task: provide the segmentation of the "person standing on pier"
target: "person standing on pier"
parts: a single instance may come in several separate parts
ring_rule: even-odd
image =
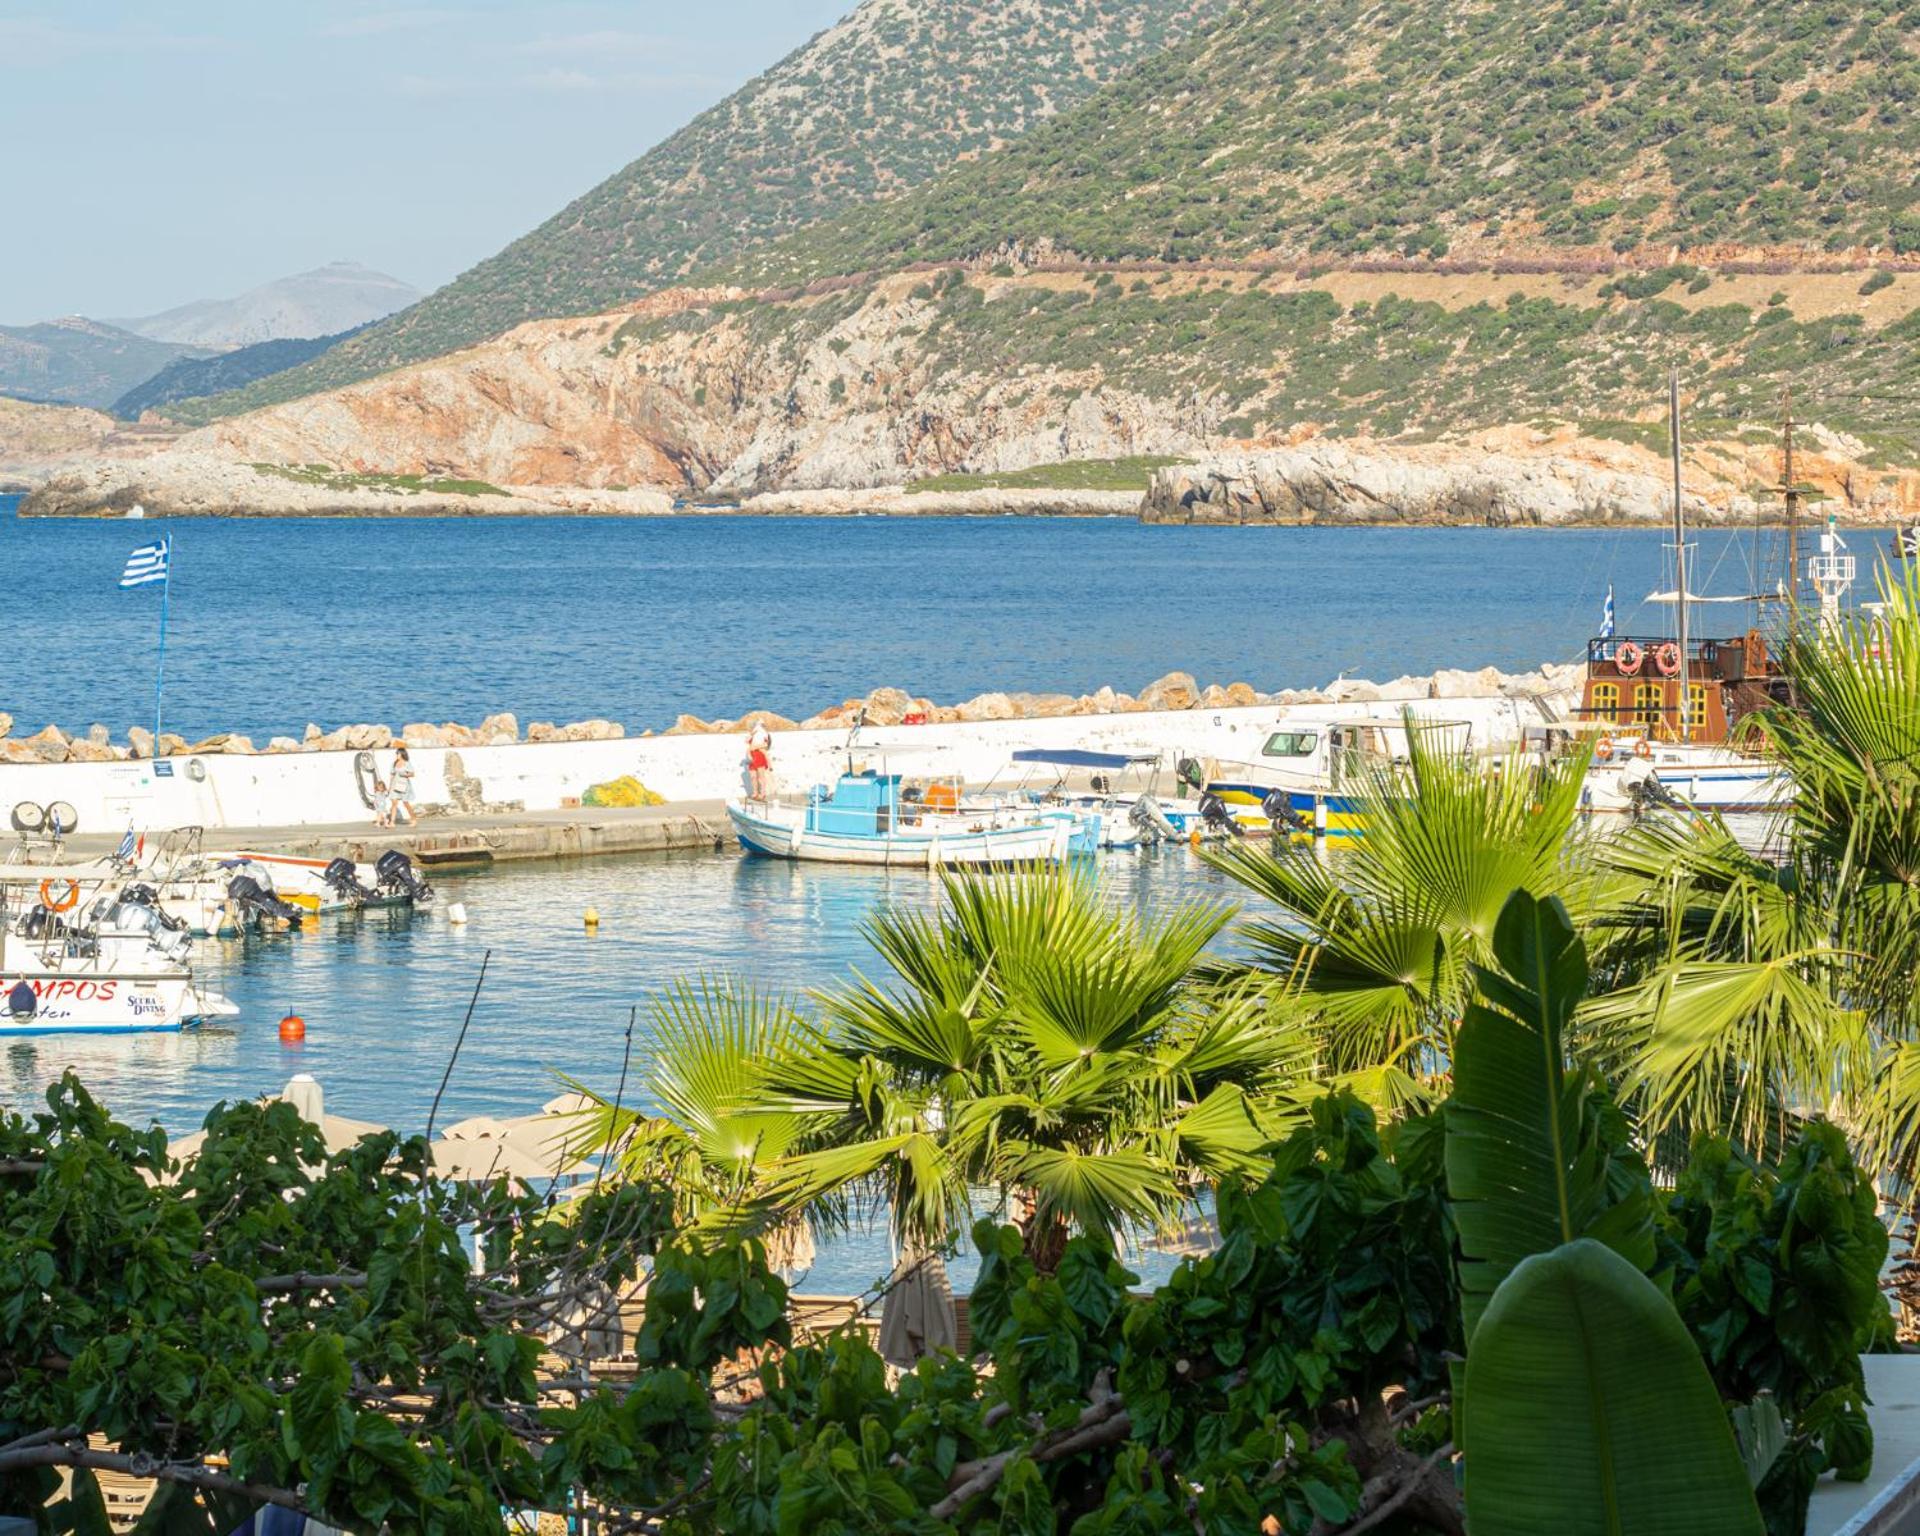
[[[771,761],[771,737],[763,721],[756,721],[748,736],[747,747],[750,797],[765,802],[770,800],[772,776]]]
[[[407,747],[401,745],[396,752],[392,769],[392,808],[390,825],[397,825],[400,811],[404,811],[406,824],[417,824],[418,816],[410,800],[414,791],[414,772]]]

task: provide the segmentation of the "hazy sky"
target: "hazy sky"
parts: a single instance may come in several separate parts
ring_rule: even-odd
[[[356,259],[429,290],[522,234],[851,8],[855,0],[485,0],[384,4],[366,0],[0,0],[0,324],[68,315],[133,316],[236,291],[335,259]]]

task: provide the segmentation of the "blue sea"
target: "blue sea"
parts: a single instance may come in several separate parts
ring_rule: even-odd
[[[0,497],[0,555],[18,611],[0,701],[23,729],[104,721],[118,733],[150,716],[160,592],[116,588],[127,552],[163,530],[175,539],[167,665],[167,722],[189,736],[227,728],[264,736],[354,721],[466,720],[507,708],[526,720],[609,716],[637,729],[765,706],[797,717],[887,683],[950,702],[987,690],[1134,690],[1171,669],[1267,689],[1490,663],[1513,670],[1579,655],[1612,585],[1622,630],[1665,625],[1637,599],[1661,583],[1657,532],[1146,527],[1124,520],[935,519],[381,520],[22,522]],[[238,1019],[178,1036],[13,1039],[0,1044],[0,1106],[27,1110],[68,1065],[122,1117],[191,1131],[215,1100],[274,1092],[296,1071],[318,1076],[334,1111],[416,1132],[423,1128],[484,954],[492,956],[470,1035],[453,1065],[439,1124],[477,1113],[529,1113],[560,1090],[559,1071],[614,1090],[630,1011],[638,1008],[637,1066],[650,1056],[649,999],[678,976],[718,972],[796,994],[883,970],[859,932],[876,903],[929,905],[936,892],[925,876],[687,854],[524,866],[443,880],[436,912],[327,919],[311,934],[205,945],[195,964],[243,1010]],[[1102,861],[1107,896],[1154,913],[1191,900],[1234,902],[1240,893],[1183,848]],[[885,1236],[868,1231],[825,1250],[808,1288],[858,1290],[888,1267]],[[1697,589],[1751,591],[1748,540],[1706,532]],[[275,1022],[291,1010],[308,1020],[304,1045],[282,1045]],[[456,929],[439,912],[462,900],[473,921]],[[604,917],[595,937],[580,922],[589,904]]]
[[[1637,612],[1640,597],[1661,584],[1661,535],[1646,531],[1146,527],[1130,520],[811,518],[252,520],[186,519],[141,523],[18,519],[0,497],[0,560],[18,613],[0,703],[26,729],[106,723],[116,734],[151,717],[160,589],[116,587],[128,551],[164,530],[175,542],[166,660],[166,722],[189,737],[230,729],[263,738],[353,722],[467,721],[507,709],[525,721],[608,717],[637,730],[668,726],[681,711],[715,719],[762,706],[799,719],[883,684],[951,703],[985,691],[1132,691],[1174,669],[1206,682],[1246,681],[1263,690],[1322,685],[1340,673],[1378,679],[1445,666],[1523,668],[1579,655],[1612,584],[1623,630],[1661,617]],[[1749,538],[1707,531],[1699,556],[1722,590],[1751,590]]]

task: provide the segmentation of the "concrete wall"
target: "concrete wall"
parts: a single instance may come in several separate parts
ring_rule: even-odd
[[[1376,717],[1397,720],[1405,707],[1426,719],[1470,722],[1474,744],[1506,745],[1543,717],[1534,702],[1500,698],[1158,712],[885,728],[863,731],[856,757],[909,774],[956,774],[977,783],[1005,769],[1012,751],[1029,747],[1160,750],[1169,769],[1180,755],[1229,761],[1253,759],[1268,732],[1283,722]],[[0,766],[0,816],[17,803],[66,801],[77,809],[81,834],[180,827],[238,828],[341,824],[371,820],[356,788],[352,751],[176,758],[153,762]],[[467,776],[482,781],[487,802],[522,802],[527,810],[553,809],[592,786],[629,774],[670,800],[731,798],[744,791],[744,736],[725,734],[443,749],[412,748],[419,804],[447,801],[446,758],[457,750]],[[777,733],[773,753],[777,786],[786,793],[831,780],[846,761],[846,737],[837,730]],[[391,747],[375,753],[383,777],[392,759]]]

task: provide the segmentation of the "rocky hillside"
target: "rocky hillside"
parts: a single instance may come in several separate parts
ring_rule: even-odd
[[[1780,277],[1721,272],[1699,291],[1624,298],[1619,279],[1551,273],[1485,276],[1478,291],[1402,273],[1336,273],[1310,278],[1232,270],[1020,272],[955,268],[874,279],[821,294],[779,298],[719,289],[670,291],[627,313],[529,325],[469,352],[205,428],[190,440],[199,449],[249,461],[328,464],[384,472],[470,475],[500,483],[650,484],[737,491],[897,484],[940,474],[1142,454],[1193,456],[1230,443],[1280,442],[1303,435],[1425,438],[1555,418],[1589,437],[1657,450],[1665,359],[1684,365],[1691,436],[1772,445],[1779,386],[1791,380],[1839,457],[1865,470],[1916,461],[1906,429],[1920,307],[1920,273],[1903,273],[1863,298],[1859,272]]]
[[[740,264],[752,283],[785,283],[909,262],[968,258],[1010,242],[1042,242],[1092,258],[1335,260],[1367,253],[1491,260],[1527,252],[1634,253],[1643,266],[1670,249],[1762,253],[1779,261],[1814,252],[1920,253],[1920,7],[1911,0],[1756,0],[1740,5],[1659,6],[1640,0],[1329,0],[1315,5],[1249,0],[1219,22],[1031,134],[1008,153],[964,168],[911,196],[828,223]]]
[[[864,0],[851,14],[530,233],[409,310],[293,374],[259,385],[216,407],[222,414],[331,387],[484,340],[528,319],[602,311],[861,202],[898,195],[966,159],[993,151],[1227,8],[1229,0]]]
[[[526,483],[762,490],[875,486],[1081,459],[1161,454],[1188,458],[1330,437],[1393,447],[1522,427],[1655,453],[1667,365],[1683,370],[1690,437],[1727,445],[1710,476],[1727,505],[1760,492],[1778,473],[1741,456],[1769,451],[1784,390],[1834,465],[1833,491],[1857,514],[1909,501],[1895,472],[1920,464],[1911,406],[1920,386],[1920,116],[1899,105],[1920,95],[1920,0],[1859,0],[1683,9],[1488,0],[1297,7],[1280,0],[1253,0],[1015,143],[907,194],[763,247],[725,282],[670,290],[621,312],[529,325],[469,351],[219,425],[194,446],[229,458]]]
[[[198,301],[147,317],[111,322],[147,338],[209,348],[247,348],[263,342],[337,336],[401,310],[421,298],[420,292],[407,283],[354,262],[338,261],[316,269],[276,280],[230,298]]]
[[[112,474],[117,461],[152,454],[169,442],[171,434],[126,426],[103,413],[83,408],[30,403],[0,397],[0,493],[28,489],[52,473],[71,467],[107,461]]]
[[[26,326],[0,326],[0,395],[28,400],[103,408],[137,384],[179,358],[208,355],[203,349],[149,339],[107,324],[76,316]]]
[[[167,414],[184,402],[231,391],[305,363],[358,332],[350,331],[307,339],[283,339],[260,342],[209,357],[195,356],[180,357],[112,402],[110,413],[125,420],[137,420],[148,411]]]

